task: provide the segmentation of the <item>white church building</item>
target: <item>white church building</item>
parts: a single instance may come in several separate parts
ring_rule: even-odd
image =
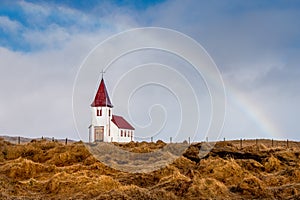
[[[129,142],[134,140],[134,127],[127,122],[122,116],[113,115],[112,110],[113,106],[110,100],[103,78],[102,78],[97,92],[94,100],[91,105],[91,113],[92,115],[91,124],[89,127],[89,142],[123,142],[121,143]]]

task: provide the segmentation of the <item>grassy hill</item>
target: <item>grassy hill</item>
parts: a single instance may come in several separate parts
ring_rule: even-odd
[[[218,142],[209,154],[202,158],[199,157],[199,150],[205,143],[192,144],[185,153],[168,166],[149,173],[131,173],[119,171],[111,168],[98,161],[91,155],[82,142],[74,142],[66,145],[62,142],[54,142],[46,140],[35,140],[19,145],[0,139],[0,199],[111,199],[246,199],[300,199],[300,146],[298,142],[290,142],[289,146],[285,146],[285,141],[277,141],[276,145],[269,140],[245,141],[240,149],[240,141]],[[135,142],[124,144],[114,144],[126,150],[140,153],[153,151],[166,145],[161,140],[155,143]]]

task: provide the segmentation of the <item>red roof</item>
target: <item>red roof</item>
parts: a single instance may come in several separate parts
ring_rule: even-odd
[[[112,119],[111,121],[119,128],[124,129],[135,130],[134,127],[131,126],[123,117],[115,115],[112,115]]]
[[[110,100],[105,84],[103,78],[102,79],[100,85],[97,92],[94,100],[92,104],[90,105],[93,107],[105,106],[110,107],[112,108],[113,106]]]

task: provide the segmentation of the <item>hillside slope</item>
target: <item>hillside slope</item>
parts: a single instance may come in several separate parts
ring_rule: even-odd
[[[268,148],[263,145],[250,145],[241,149],[230,142],[219,142],[209,154],[203,158],[199,158],[199,150],[203,144],[199,143],[191,145],[184,154],[168,166],[150,173],[129,173],[118,171],[106,166],[97,160],[88,152],[83,143],[79,142],[66,145],[62,143],[43,140],[38,141],[34,140],[27,144],[15,145],[0,139],[0,199],[134,199],[266,199],[300,199],[300,149],[295,147],[291,148],[279,147]],[[134,142],[125,145],[115,144],[129,151],[140,152],[149,152],[166,145],[160,141],[156,143]]]

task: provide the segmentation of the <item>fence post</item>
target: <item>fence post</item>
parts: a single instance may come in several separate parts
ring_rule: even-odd
[[[66,137],[65,144],[66,146],[68,142],[68,139]]]
[[[172,137],[170,137],[170,143],[172,143]]]
[[[274,146],[274,142],[272,138],[272,148]]]
[[[52,142],[54,142],[54,137],[52,137]]]
[[[256,146],[258,146],[258,139],[256,139]]]
[[[151,137],[151,142],[153,142],[153,137]]]
[[[242,137],[240,140],[240,149],[242,149]]]
[[[225,136],[223,140],[225,142],[226,141],[225,138]]]
[[[287,148],[289,148],[289,140],[287,138]]]
[[[188,137],[188,143],[190,146],[190,137]]]
[[[20,144],[20,136],[18,136],[18,144]]]

